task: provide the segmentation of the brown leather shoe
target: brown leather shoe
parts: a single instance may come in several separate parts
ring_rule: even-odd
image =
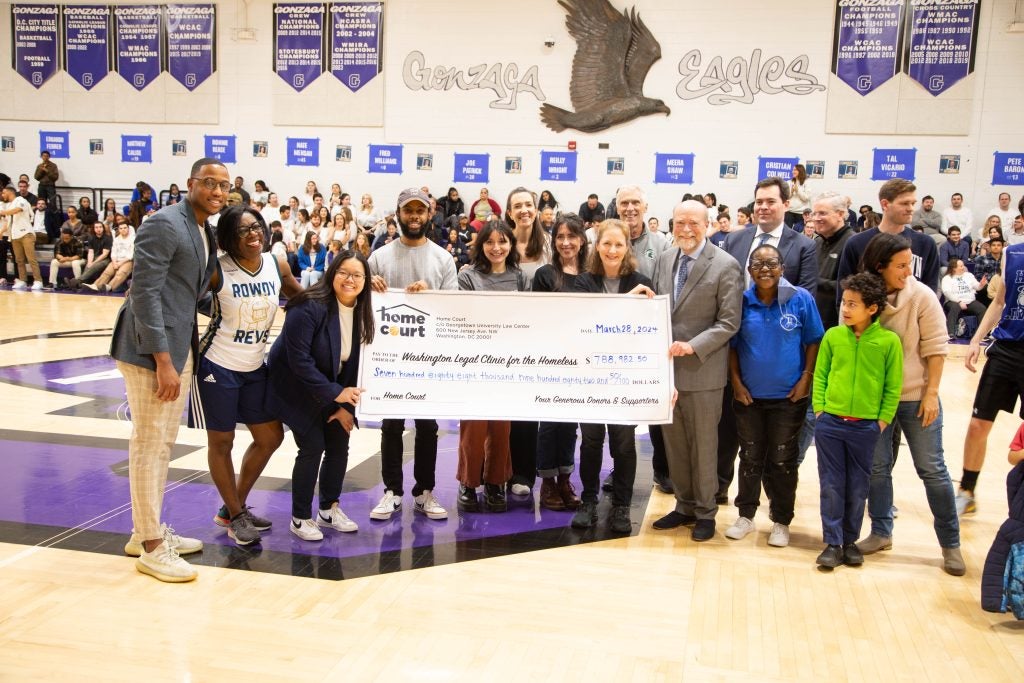
[[[554,478],[547,477],[542,480],[539,505],[546,509],[559,511],[567,509],[565,505]]]
[[[577,496],[571,482],[569,474],[559,474],[557,480],[558,492],[566,509],[575,510],[580,506],[580,500]]]

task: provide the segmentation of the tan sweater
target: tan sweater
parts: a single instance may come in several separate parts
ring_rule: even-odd
[[[920,401],[928,379],[926,358],[937,355],[946,356],[948,337],[945,314],[936,294],[928,287],[910,276],[904,289],[897,292],[895,302],[886,307],[880,318],[880,325],[896,333],[901,339],[904,354],[903,369],[903,386],[900,401]]]

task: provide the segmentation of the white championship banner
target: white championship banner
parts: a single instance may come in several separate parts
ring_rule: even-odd
[[[671,337],[669,300],[666,296],[568,294],[434,291],[414,293],[392,290],[371,295],[376,328],[374,342],[361,352],[358,386],[365,390],[356,409],[358,417],[373,420],[388,418],[482,419],[627,424],[670,423],[673,365],[668,355]]]

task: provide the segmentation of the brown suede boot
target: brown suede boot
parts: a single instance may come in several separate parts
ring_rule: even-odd
[[[550,477],[544,477],[542,482],[539,505],[546,509],[558,511],[565,510],[566,507],[559,489],[554,478]]]
[[[571,483],[569,474],[559,474],[557,480],[558,492],[566,509],[575,510],[580,506],[580,500],[576,495],[573,487]]]

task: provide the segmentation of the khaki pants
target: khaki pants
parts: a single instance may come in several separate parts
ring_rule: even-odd
[[[134,530],[141,540],[153,540],[161,538],[160,518],[171,450],[175,443],[192,377],[192,359],[190,353],[180,377],[181,383],[179,397],[173,401],[161,401],[156,396],[157,384],[156,371],[118,361],[117,368],[124,378],[132,424],[132,431],[129,443],[129,478]]]
[[[53,259],[50,264],[49,277],[49,281],[52,286],[56,287],[58,280],[58,275],[60,267],[69,267],[72,269],[73,277],[77,279],[81,277],[82,269],[85,264],[85,259],[78,259],[68,262],[61,263],[57,259]]]
[[[111,291],[115,290],[122,284],[123,284],[131,273],[133,268],[133,261],[129,260],[121,263],[116,269],[112,262],[108,264],[102,273],[93,283],[97,287],[108,284]]]
[[[17,264],[18,278],[23,282],[27,282],[27,278],[26,259],[31,270],[35,282],[43,283],[40,270],[37,260],[35,250],[36,237],[35,233],[30,232],[22,237],[15,239],[11,242]]]

